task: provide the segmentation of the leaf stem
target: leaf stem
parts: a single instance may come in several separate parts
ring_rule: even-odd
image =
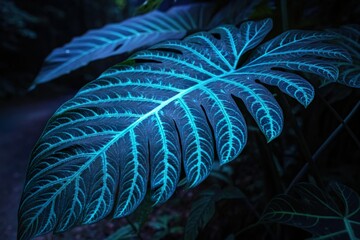
[[[320,155],[323,151],[329,144],[341,131],[344,127],[344,124],[348,122],[357,111],[359,109],[360,105],[360,101],[357,102],[357,103],[348,115],[344,120],[344,122],[339,125],[330,135],[322,144],[312,156],[311,158],[311,162],[315,162]],[[302,168],[295,177],[288,187],[286,191],[287,194],[291,188],[301,179],[306,172],[309,166],[309,162],[308,161]]]

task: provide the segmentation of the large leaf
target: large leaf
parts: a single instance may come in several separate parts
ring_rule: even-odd
[[[262,217],[262,221],[267,222],[277,222],[301,228],[313,234],[316,239],[339,239],[344,240],[349,239],[351,240],[360,239],[360,199],[358,194],[349,188],[339,183],[331,183],[329,193],[311,184],[305,183],[301,183],[296,186],[292,193],[288,195],[280,195],[272,200],[269,204]]]
[[[333,33],[305,31],[289,31],[259,46],[243,65],[239,66],[245,53],[254,48],[262,41],[272,27],[271,19],[257,22],[245,22],[238,28],[231,26],[221,26],[211,31],[194,34],[181,41],[169,41],[133,55],[128,62],[134,65],[120,64],[106,71],[101,77],[82,88],[76,96],[61,106],[50,120],[32,153],[19,212],[19,235],[22,240],[51,231],[60,232],[79,224],[88,224],[96,222],[110,214],[115,218],[128,215],[134,211],[145,196],[149,179],[152,192],[152,198],[156,205],[167,201],[174,192],[179,180],[182,164],[185,171],[188,187],[194,187],[206,178],[211,170],[216,150],[221,165],[237,157],[246,144],[247,132],[245,121],[232,96],[240,98],[269,141],[279,135],[283,126],[283,116],[279,105],[264,84],[277,86],[280,90],[307,106],[313,98],[314,92],[312,86],[294,71],[302,71],[317,74],[326,78],[337,79],[338,72],[331,60],[341,59],[345,60],[349,58],[344,49],[321,42],[334,38]]]
[[[166,12],[154,11],[144,15],[131,18],[122,22],[108,25],[96,30],[91,30],[83,35],[75,38],[69,43],[61,47],[54,50],[46,59],[43,67],[34,82],[32,88],[41,83],[47,82],[87,64],[92,61],[126,53],[145,46],[150,46],[161,41],[171,39],[179,39],[185,36],[188,31],[196,31],[213,28],[219,24],[227,21],[229,16],[236,14],[241,21],[245,20],[250,14],[253,8],[260,0],[250,2],[246,1],[239,1],[235,2],[231,1],[229,5],[216,14],[217,9],[215,5],[211,4],[196,4],[174,7]]]
[[[224,189],[219,189],[221,188],[217,186],[210,189],[206,190],[202,192],[197,200],[192,204],[191,209],[185,228],[185,234],[184,239],[190,240],[192,239],[196,239],[200,230],[204,228],[206,225],[212,218],[215,213],[216,202],[223,200],[230,199],[241,199],[245,197],[241,191],[237,188],[233,187],[229,187]]]
[[[353,63],[345,62],[340,61],[337,65],[339,68],[339,75],[338,82],[348,86],[353,87],[360,88],[360,25],[347,25],[337,29],[332,29],[328,31],[333,32],[339,35],[339,39],[338,41],[340,45],[347,49],[353,59]]]

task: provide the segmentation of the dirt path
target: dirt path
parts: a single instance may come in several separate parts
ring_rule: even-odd
[[[17,215],[18,207],[25,178],[26,169],[31,151],[42,131],[48,119],[53,113],[69,96],[55,98],[51,100],[34,100],[29,97],[23,97],[16,100],[4,102],[0,104],[0,191],[0,239],[9,240],[16,239],[17,223]]]

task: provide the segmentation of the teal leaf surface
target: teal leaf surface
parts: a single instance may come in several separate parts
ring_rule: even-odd
[[[352,57],[353,63],[338,61],[337,65],[339,69],[339,77],[336,81],[345,85],[356,88],[360,88],[360,25],[354,25],[346,25],[338,29],[332,29],[328,31],[333,32],[339,36],[339,40],[337,42],[349,52],[351,57]]]
[[[41,83],[47,82],[81,67],[93,61],[133,51],[142,47],[149,46],[165,40],[183,38],[190,31],[208,30],[218,25],[230,21],[229,16],[237,16],[237,22],[245,20],[251,13],[253,8],[260,0],[254,1],[231,1],[219,13],[217,7],[213,4],[193,4],[174,7],[165,12],[155,10],[144,15],[131,18],[119,23],[109,24],[99,29],[89,31],[80,37],[76,37],[69,43],[52,51],[46,59],[44,64],[33,84],[32,88]]]
[[[293,192],[287,195],[280,195],[274,198],[269,204],[262,217],[262,222],[274,222],[281,223],[297,227],[305,230],[313,234],[314,239],[334,239],[351,240],[360,239],[360,199],[358,194],[344,185],[337,183],[330,184],[330,191],[327,192],[311,184],[305,183],[301,183],[294,188]]]
[[[77,225],[97,222],[110,214],[115,218],[126,216],[132,213],[142,201],[149,185],[153,202],[159,205],[168,200],[174,192],[179,181],[182,165],[185,172],[188,187],[195,187],[208,176],[212,168],[216,151],[221,165],[234,160],[240,153],[247,142],[247,128],[242,114],[237,106],[234,97],[239,98],[255,120],[269,142],[278,136],[283,128],[283,115],[280,107],[266,85],[273,85],[306,106],[310,103],[314,95],[313,87],[296,72],[310,72],[326,78],[337,79],[338,73],[331,59],[349,60],[348,53],[338,47],[326,44],[325,49],[320,42],[334,38],[334,34],[325,32],[299,31],[287,32],[257,47],[272,28],[272,20],[266,19],[258,22],[251,21],[245,22],[238,28],[234,26],[221,26],[211,31],[194,34],[181,41],[175,40],[158,44],[147,50],[141,51],[130,57],[129,61],[112,67],[95,80],[81,89],[76,96],[61,106],[50,120],[32,153],[19,212],[19,239],[28,239],[51,231],[58,232],[65,231]],[[255,48],[253,54],[241,64],[244,54]],[[328,47],[334,48],[329,52]]]

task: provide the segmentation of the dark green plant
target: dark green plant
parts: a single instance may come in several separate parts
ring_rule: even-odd
[[[261,222],[277,222],[294,226],[305,230],[313,234],[314,239],[347,239],[354,240],[360,238],[360,199],[358,194],[351,189],[339,183],[332,183],[328,192],[323,190],[312,184],[302,183],[295,186],[290,193],[277,196],[270,202],[261,218]]]
[[[204,228],[212,218],[215,212],[215,204],[220,201],[230,199],[244,199],[245,197],[243,193],[239,189],[235,187],[228,187],[222,190],[219,186],[215,186],[207,190],[206,190],[199,194],[199,198],[193,202],[190,212],[189,218],[186,224],[185,228],[185,232],[184,239],[196,239],[198,235],[199,230]]]

